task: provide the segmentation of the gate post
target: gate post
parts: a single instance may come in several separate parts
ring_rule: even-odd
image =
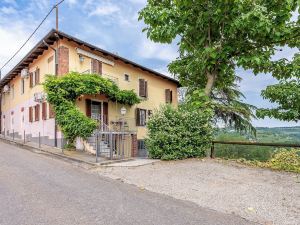
[[[113,143],[112,132],[109,133],[109,137],[110,151],[110,160],[114,159],[113,158],[113,145],[112,141]]]
[[[99,145],[98,136],[98,131],[96,134],[95,140],[96,138],[95,144],[96,142],[96,164],[98,161],[98,143]]]
[[[213,160],[214,156],[214,149],[215,151],[214,146],[214,142],[212,141],[211,149],[210,158],[212,158]]]

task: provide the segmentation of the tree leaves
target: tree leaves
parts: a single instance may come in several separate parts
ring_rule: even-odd
[[[278,79],[291,79],[295,78],[299,79],[300,66],[298,53],[291,62],[283,58],[274,61],[273,57],[278,46],[300,47],[300,22],[298,17],[296,21],[292,21],[293,12],[299,9],[300,0],[267,0],[263,1],[249,0],[245,1],[217,0],[200,1],[182,0],[149,0],[147,5],[139,12],[139,19],[144,21],[148,37],[155,42],[170,43],[174,40],[178,42],[180,57],[169,64],[169,69],[180,81],[181,85],[193,90],[197,89],[202,90],[207,86],[211,74],[215,74],[213,78],[215,82],[206,90],[208,97],[212,98],[214,91],[221,90],[227,87],[233,87],[235,80],[235,69],[239,67],[252,70],[255,74],[262,73],[269,73]],[[262,116],[275,116],[283,119],[292,118],[297,119],[297,109],[293,108],[289,113],[287,108],[279,109],[268,111],[260,111]],[[272,101],[274,91],[267,89],[262,95]],[[280,94],[284,86],[276,86]],[[282,97],[276,96],[273,100],[287,97],[284,93]],[[282,116],[287,111],[290,116]]]

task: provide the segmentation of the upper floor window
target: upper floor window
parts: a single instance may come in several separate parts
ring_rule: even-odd
[[[172,103],[172,90],[168,89],[165,89],[165,102],[168,103]]]
[[[40,83],[40,70],[38,67],[35,71],[30,73],[29,76],[30,82],[30,86],[31,88],[36,85]]]
[[[97,60],[92,58],[91,61],[91,73],[98,74],[100,74],[101,76],[102,72],[102,62],[101,62]]]
[[[124,80],[129,82],[129,75],[128,74],[124,74]]]
[[[139,95],[140,97],[144,97],[147,98],[148,96],[148,85],[146,80],[144,79],[139,79]]]

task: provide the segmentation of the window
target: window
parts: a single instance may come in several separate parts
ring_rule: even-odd
[[[136,111],[136,126],[145,126],[146,124],[146,116],[147,110],[143,109],[142,109],[137,108]]]
[[[165,102],[168,103],[172,103],[172,90],[168,89],[165,89]]]
[[[29,122],[33,122],[33,107],[29,107]]]
[[[33,81],[34,78],[33,73],[32,71],[29,75],[29,77],[30,83],[29,81],[30,85],[30,87],[31,89],[34,85],[34,79]]]
[[[11,98],[14,99],[14,93],[15,95],[14,90],[14,85],[11,85],[11,91],[10,89],[11,94]]]
[[[34,85],[40,84],[40,70],[38,67],[34,73]]]
[[[38,67],[33,73],[32,71],[29,75],[30,81],[30,88],[31,88],[40,83],[40,70]]]
[[[38,104],[34,106],[35,114],[35,121],[39,121],[40,107],[40,105]]]
[[[21,80],[21,94],[24,94],[25,90],[25,80],[23,77]]]
[[[102,73],[102,62],[99,61],[95,59],[91,59],[91,69],[92,73],[98,74],[101,75]]]
[[[42,120],[46,120],[47,118],[47,104],[48,103],[44,102],[42,104]]]
[[[128,74],[124,74],[124,80],[129,82],[129,75]]]
[[[145,140],[141,139],[142,140],[138,140],[138,149],[141,150],[145,150],[146,149],[145,144]]]
[[[147,98],[148,96],[148,88],[147,81],[146,81],[143,79],[139,79],[139,95],[140,97],[144,97]]]

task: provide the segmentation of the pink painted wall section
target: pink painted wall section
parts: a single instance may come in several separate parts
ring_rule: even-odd
[[[34,137],[38,137],[40,131],[40,135],[46,137],[46,136],[50,139],[54,139],[55,122],[53,118],[49,118],[49,109],[47,103],[47,119],[42,121],[42,104],[36,102],[32,99],[28,100],[7,111],[2,111],[2,132],[5,131],[10,133],[14,132],[23,137],[24,129],[26,134],[26,135],[30,134]],[[39,121],[29,122],[29,107],[37,105],[40,104]],[[61,138],[61,132],[58,132],[57,138]],[[33,120],[35,113],[33,108],[33,110]]]

